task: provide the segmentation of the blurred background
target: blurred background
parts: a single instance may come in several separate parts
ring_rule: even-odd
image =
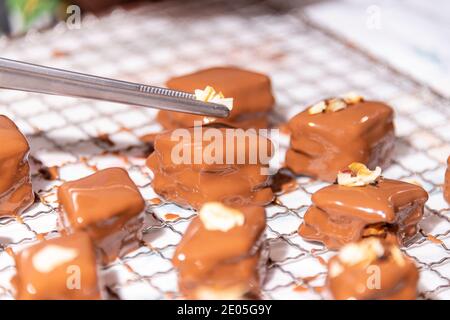
[[[444,95],[450,96],[450,47],[448,39],[450,39],[450,1],[444,0],[426,1],[416,0],[266,0],[255,0],[280,11],[301,10],[312,19],[355,43],[355,46],[367,49],[371,53],[395,66],[399,69],[427,83]],[[78,5],[83,15],[90,13],[101,15],[117,6],[125,7],[135,7],[144,2],[160,2],[164,0],[133,1],[129,0],[0,0],[0,34],[17,37],[31,30],[48,28],[60,21],[66,20],[73,12],[67,9],[72,5]],[[238,4],[240,0],[233,0],[233,4]],[[196,1],[194,0],[177,2],[183,3]]]
[[[81,10],[99,13],[119,4],[123,4],[131,1],[125,0],[80,0],[76,1],[56,0],[0,0],[1,32],[8,34],[21,34],[32,28],[43,28],[48,27],[60,20],[66,19],[67,15],[67,7],[74,4],[80,6]]]

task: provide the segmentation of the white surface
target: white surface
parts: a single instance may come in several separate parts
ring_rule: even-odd
[[[387,61],[401,70],[431,85],[450,98],[450,1],[444,0],[425,1],[421,0],[337,0],[320,2],[306,7],[307,14],[317,21],[354,42],[357,46],[364,47],[370,52]]]

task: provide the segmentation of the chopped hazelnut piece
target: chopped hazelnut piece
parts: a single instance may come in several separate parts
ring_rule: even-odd
[[[364,101],[364,98],[361,96],[355,93],[352,92],[350,93],[345,94],[342,98],[347,104],[353,104],[358,103]]]
[[[334,112],[345,109],[347,107],[347,103],[343,100],[339,99],[331,99],[328,103],[327,110]]]
[[[225,206],[218,202],[211,202],[204,204],[199,213],[199,217],[206,229],[213,231],[219,231],[226,232],[233,228],[237,226],[242,226],[244,223],[244,216],[241,211]]]
[[[315,104],[308,109],[308,114],[316,114],[326,112],[336,112],[347,108],[349,104],[353,104],[364,101],[363,97],[358,95],[354,93],[350,93],[345,95],[341,98],[334,98],[326,100],[321,101]]]
[[[358,264],[362,262],[366,262],[370,263],[380,257],[384,255],[384,249],[379,239],[375,238],[369,238],[364,241],[357,243],[350,243],[343,247],[339,253],[339,260],[343,263],[349,266]]]
[[[377,167],[373,171],[368,169],[364,164],[358,163],[353,163],[348,166],[349,170],[340,171],[337,176],[337,181],[339,185],[354,187],[355,186],[364,186],[375,182],[377,178],[381,175],[381,168]]]
[[[209,86],[207,86],[204,90],[198,89],[195,90],[195,95],[196,99],[202,101],[206,102],[210,102],[224,105],[231,111],[233,108],[233,98],[225,98],[221,91],[217,93],[213,87]]]
[[[327,106],[325,102],[326,101],[320,101],[309,108],[308,113],[311,114],[316,114],[324,112],[326,110]]]

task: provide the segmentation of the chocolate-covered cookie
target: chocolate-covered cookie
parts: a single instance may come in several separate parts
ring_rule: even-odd
[[[201,209],[198,216],[191,222],[175,252],[173,262],[179,273],[179,288],[186,298],[195,299],[240,299],[247,295],[258,295],[263,274],[262,264],[266,253],[262,246],[262,238],[266,224],[264,208],[256,206],[234,207],[228,207],[216,202],[205,203]]]
[[[330,259],[328,266],[327,286],[333,298],[339,300],[409,300],[416,299],[417,295],[417,284],[419,276],[417,268],[412,260],[402,253],[400,249],[395,244],[376,238],[368,238],[358,242],[348,244],[342,248],[336,256]]]
[[[228,119],[220,119],[166,111],[159,111],[157,119],[166,129],[173,129],[193,126],[195,121],[202,123],[211,123],[216,122],[230,125],[241,128],[268,128],[268,122],[267,116],[274,104],[270,80],[266,75],[234,67],[215,67],[202,70],[182,76],[170,79],[167,83],[168,88],[194,93],[196,89],[203,89],[209,86],[213,87],[217,92],[222,92],[225,97],[233,98],[233,108]]]
[[[156,136],[154,144],[154,151],[147,160],[147,164],[154,174],[152,185],[156,193],[168,200],[183,206],[192,207],[197,209],[206,202],[217,201],[232,205],[264,205],[270,203],[273,199],[273,194],[269,186],[268,162],[261,161],[266,157],[270,158],[273,154],[272,144],[270,140],[252,131],[248,133],[219,125],[184,129],[165,132]],[[262,153],[266,156],[261,158]]]
[[[29,145],[25,137],[11,120],[5,116],[0,116],[0,207],[0,216],[13,216],[21,213],[33,203],[34,199],[30,176],[30,169],[28,161]]]
[[[125,170],[120,168],[109,168],[97,172],[87,177],[77,180],[64,183],[58,188],[58,200],[61,207],[60,224],[62,229],[70,231],[77,231],[81,230],[87,232],[102,252],[104,262],[106,263],[137,248],[137,238],[142,222],[142,218],[139,214],[144,210],[145,203],[138,189]]]
[[[361,96],[349,95],[343,98],[328,99],[318,103],[298,114],[289,121],[288,126],[291,136],[291,143],[286,155],[286,166],[296,173],[309,176],[330,182],[334,180],[338,171],[353,162],[360,162],[372,169],[377,165],[383,167],[389,163],[394,144],[393,109],[382,102],[370,101],[365,101]]]
[[[416,234],[418,230],[417,224],[423,217],[424,204],[428,198],[427,192],[420,186],[402,181],[387,179],[381,176],[381,171],[379,167],[374,171],[368,170],[364,165],[355,163],[349,166],[350,170],[339,173],[337,183],[321,189],[314,193],[312,197],[312,204],[304,215],[304,222],[300,225],[299,234],[306,240],[321,242],[331,249],[336,249],[348,243],[356,241],[369,236],[396,238],[400,243],[404,243]]]
[[[17,271],[17,273],[12,282],[16,290],[16,299],[35,300],[73,300],[100,299],[95,252],[93,245],[89,236],[83,232],[77,232],[73,234],[46,240],[25,249],[14,255]]]

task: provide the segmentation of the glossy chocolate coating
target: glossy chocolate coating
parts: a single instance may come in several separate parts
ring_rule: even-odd
[[[394,244],[382,240],[385,254],[372,261],[366,261],[353,265],[347,265],[341,262],[338,255],[330,259],[328,265],[329,273],[327,279],[327,286],[334,299],[341,300],[353,299],[360,300],[412,300],[417,298],[417,284],[419,276],[417,268],[411,259],[402,254],[402,262],[399,263],[392,255],[390,249]],[[335,263],[339,263],[342,269],[341,273],[336,276],[330,275],[330,266]],[[379,276],[379,287],[375,286],[374,278]]]
[[[97,172],[87,177],[77,180],[64,183],[58,188],[58,200],[64,212],[61,216],[62,224],[65,229],[86,231],[93,240],[96,245],[100,247],[107,258],[104,262],[110,261],[130,250],[123,250],[126,245],[136,239],[140,223],[138,216],[143,210],[145,206],[145,202],[136,186],[123,168],[109,168]]]
[[[450,156],[447,160],[447,168],[445,176],[444,191],[444,196],[447,202],[450,203]]]
[[[233,67],[216,67],[198,71],[194,73],[170,79],[167,83],[168,88],[179,90],[192,93],[197,89],[203,89],[207,86],[211,86],[217,91],[221,91],[225,97],[234,98],[233,109],[228,119],[216,119],[217,122],[243,128],[268,128],[267,114],[272,108],[274,104],[274,99],[272,94],[270,78],[262,74]],[[174,129],[182,127],[190,127],[194,125],[194,121],[203,121],[204,117],[195,115],[165,111],[160,111],[157,118],[160,123],[167,129]]]
[[[156,193],[171,201],[183,206],[198,208],[206,202],[217,201],[230,205],[244,205],[248,204],[263,205],[270,203],[273,199],[273,194],[268,185],[270,176],[261,174],[261,169],[267,167],[259,162],[253,164],[249,163],[250,152],[258,151],[259,146],[266,144],[267,150],[272,150],[272,143],[267,139],[255,135],[260,142],[256,146],[247,141],[242,145],[235,143],[229,146],[227,139],[223,139],[223,149],[236,155],[245,155],[245,162],[241,164],[226,164],[226,152],[220,156],[224,164],[208,163],[202,155],[199,163],[195,163],[194,159],[195,149],[204,150],[210,142],[202,139],[201,144],[195,143],[194,128],[184,129],[189,132],[191,137],[187,144],[191,150],[191,160],[189,164],[173,164],[172,151],[180,141],[171,139],[172,131],[162,133],[155,138],[154,151],[147,160],[147,164],[154,174],[152,185]],[[213,128],[219,130],[224,137],[226,128]],[[205,130],[210,128],[205,126]]]
[[[249,206],[245,207],[236,207],[244,214],[245,220],[243,226],[237,226],[225,232],[219,231],[212,231],[205,228],[199,217],[195,217],[190,224],[177,248],[173,258],[173,263],[179,272],[179,289],[188,298],[200,299],[205,298],[205,292],[214,292],[214,296],[219,296],[224,292],[234,291],[242,294],[258,294],[260,285],[261,251],[261,241],[266,224],[264,208],[256,206]]]
[[[16,286],[16,299],[37,300],[69,300],[100,299],[100,294],[97,282],[98,282],[95,252],[90,238],[86,233],[78,232],[71,235],[64,236],[43,241],[37,244],[27,248],[14,255],[17,269],[17,273],[11,282]]]
[[[424,204],[428,198],[428,194],[422,187],[401,181],[379,178],[376,185],[368,185],[360,187],[350,187],[334,184],[321,189],[312,195],[312,204],[305,214],[304,220],[299,229],[299,234],[306,240],[323,242],[329,249],[336,249],[348,243],[357,241],[366,236],[375,235],[385,237],[394,234],[400,243],[404,243],[417,233],[417,223],[422,219]]]
[[[32,189],[30,175],[30,169],[28,161],[29,146],[25,137],[11,120],[4,116],[0,116],[0,208],[0,216],[13,216],[21,213],[33,203],[34,199],[34,195]]]
[[[373,169],[377,166],[383,167],[389,163],[395,139],[393,120],[393,109],[383,103],[371,101],[364,101],[352,104],[345,109],[335,112],[327,112],[315,114],[309,114],[308,109],[300,113],[289,121],[288,126],[291,133],[291,144],[286,156],[286,166],[296,173],[309,176],[330,182],[334,181],[338,172],[353,162],[360,162]]]

